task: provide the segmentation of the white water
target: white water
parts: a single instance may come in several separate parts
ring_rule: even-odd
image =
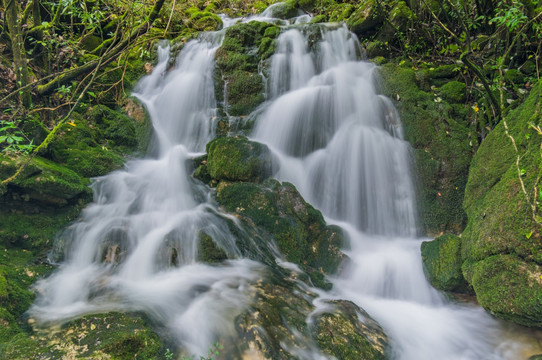
[[[396,359],[518,359],[518,350],[500,342],[500,326],[480,309],[472,306],[450,304],[426,282],[421,266],[416,225],[415,198],[410,170],[409,145],[403,141],[400,120],[389,100],[377,94],[374,83],[375,66],[358,60],[359,49],[356,39],[343,28],[326,31],[322,28],[322,39],[314,49],[309,49],[305,34],[295,29],[285,31],[280,37],[277,54],[272,59],[268,93],[270,97],[252,135],[258,140],[267,143],[276,153],[281,163],[279,178],[293,182],[308,201],[320,209],[330,221],[340,224],[348,233],[351,244],[348,254],[352,261],[341,277],[334,280],[335,289],[322,297],[352,299],[380,322],[392,339]],[[250,305],[251,285],[264,277],[264,264],[242,258],[226,223],[227,215],[220,214],[205,188],[189,179],[186,164],[191,155],[203,152],[205,144],[214,137],[214,121],[216,113],[213,78],[213,58],[223,36],[219,33],[188,43],[170,71],[168,48],[159,49],[159,62],[152,74],[142,80],[136,94],[149,111],[155,131],[154,158],[129,161],[124,170],[96,179],[93,185],[95,200],[84,212],[79,220],[64,232],[57,243],[64,259],[56,273],[38,284],[39,297],[30,312],[40,323],[63,321],[90,313],[114,310],[146,312],[156,321],[169,329],[190,353],[206,354],[209,344],[218,339],[235,342],[234,318]],[[198,261],[199,231],[209,235],[233,259],[220,266],[208,266]],[[316,350],[308,352],[289,348],[284,347],[300,358],[311,359],[322,357]]]
[[[273,56],[268,91],[272,98],[256,125],[254,138],[269,145],[281,160],[278,178],[294,183],[306,200],[321,210],[328,220],[342,226],[349,236],[351,249],[346,252],[351,260],[347,269],[334,282],[334,292],[322,296],[353,300],[363,308],[381,324],[393,343],[393,358],[404,360],[435,360],[522,359],[523,345],[505,340],[501,325],[478,307],[468,304],[452,304],[428,284],[423,272],[420,251],[421,238],[417,238],[415,194],[410,171],[411,161],[410,147],[403,139],[400,119],[389,99],[377,94],[375,87],[375,65],[357,60],[358,45],[354,37],[343,27],[333,31],[323,31],[322,40],[311,53],[308,49],[308,41],[299,29],[291,29],[279,37],[278,52]]]

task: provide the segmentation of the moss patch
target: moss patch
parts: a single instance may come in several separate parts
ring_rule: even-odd
[[[447,291],[464,292],[468,290],[468,285],[463,276],[461,266],[462,266],[461,249],[461,239],[454,235],[443,235],[431,241],[422,242],[421,248],[422,258],[424,266],[424,270],[429,280],[434,287],[441,290]]]
[[[422,81],[426,76],[424,71],[418,71],[390,63],[382,66],[380,72],[383,78],[383,92],[393,100],[401,116],[405,131],[405,137],[413,146],[416,159],[416,174],[419,185],[420,213],[423,226],[427,234],[439,234],[443,232],[452,232],[459,233],[464,227],[466,219],[462,204],[472,152],[470,141],[471,131],[460,119],[466,117],[445,101],[438,101],[435,95],[421,89],[426,87]]]
[[[139,140],[137,136],[135,122],[120,111],[116,111],[102,105],[96,105],[84,116],[75,113],[72,117],[71,121],[63,125],[56,141],[51,144],[48,151],[49,158],[72,169],[83,176],[88,177],[103,175],[121,166],[124,162],[124,156],[133,152],[138,148]]]
[[[271,56],[275,49],[275,40],[281,32],[279,28],[271,24],[254,21],[235,25],[227,29],[222,45],[216,52],[216,62],[217,66],[216,79],[217,88],[216,92],[219,100],[226,101],[228,106],[227,111],[231,116],[240,116],[247,115],[264,101],[264,82],[258,71],[259,62]],[[226,99],[221,98],[225,88]]]
[[[288,261],[298,264],[310,275],[313,281],[317,286],[328,287],[323,278],[323,274],[331,274],[336,272],[344,256],[340,249],[344,242],[341,230],[336,227],[326,226],[321,213],[305,202],[293,185],[287,183],[281,184],[275,180],[268,180],[264,184],[242,183],[219,184],[218,201],[227,211],[235,213],[249,226],[256,226],[264,237],[273,237],[279,249]]]
[[[480,304],[489,311],[499,317],[508,320],[527,326],[542,327],[542,321],[542,279],[542,268],[535,264],[522,261],[514,256],[508,255],[495,255],[487,258],[475,264],[473,268],[472,284]]]
[[[537,180],[542,174],[540,147],[542,138],[530,127],[529,123],[540,124],[540,85],[531,91],[531,93],[524,103],[506,116],[510,133],[515,139],[519,154],[515,153],[511,140],[506,136],[504,126],[502,122],[485,138],[474,158],[470,170],[465,197],[464,206],[469,218],[468,224],[463,234],[463,258],[478,261],[495,254],[515,254],[524,259],[542,264],[542,243],[540,239],[540,227],[532,220],[532,211],[521,188],[520,176],[530,197]],[[520,156],[519,175],[515,164],[518,154]]]
[[[260,181],[272,175],[272,169],[273,165],[271,153],[267,146],[259,143],[250,141],[245,137],[239,136],[234,137],[218,138],[212,141],[206,146],[208,155],[207,166],[209,174],[213,179],[220,180],[245,181]]]

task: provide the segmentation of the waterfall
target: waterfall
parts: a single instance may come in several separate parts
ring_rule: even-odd
[[[351,247],[346,252],[351,260],[341,276],[333,279],[335,289],[326,293],[319,291],[322,298],[353,300],[378,320],[392,339],[394,357],[403,360],[448,359],[515,359],[516,353],[500,340],[500,325],[477,307],[450,303],[427,283],[423,274],[419,250],[415,192],[411,174],[412,158],[409,145],[403,138],[400,119],[390,100],[378,93],[375,86],[376,66],[359,60],[359,43],[345,27],[317,27],[316,35],[308,25],[290,25],[280,34],[276,53],[271,59],[266,102],[259,112],[252,138],[269,145],[280,163],[278,179],[293,182],[307,201],[322,211],[328,221],[340,225],[348,235]],[[123,169],[95,179],[93,183],[94,202],[84,210],[80,218],[59,236],[52,259],[61,263],[55,273],[37,284],[39,296],[29,313],[42,324],[64,321],[94,312],[115,311],[144,311],[156,322],[167,328],[189,353],[206,355],[209,344],[220,339],[236,343],[234,318],[250,305],[251,286],[264,278],[265,264],[243,257],[227,222],[232,220],[217,207],[208,189],[190,178],[187,164],[215,135],[217,104],[213,79],[214,55],[223,38],[223,32],[206,34],[186,44],[173,65],[166,45],[158,49],[158,63],[152,73],[141,80],[134,95],[145,105],[153,122],[154,138],[152,156],[129,161]],[[231,259],[218,266],[206,265],[199,260],[201,234],[206,235]],[[310,359],[322,356],[316,351],[300,358]],[[290,24],[307,22],[304,14]],[[311,35],[319,40],[312,43],[306,39]]]
[[[359,46],[354,36],[344,27],[332,30],[323,26],[320,41],[310,46],[309,35],[314,43],[314,34],[306,28],[292,28],[282,33],[278,40],[277,52],[272,58],[268,85],[269,103],[257,121],[253,137],[269,146],[280,160],[279,179],[294,183],[306,199],[322,211],[328,221],[340,225],[349,235],[350,249],[346,252],[350,259],[347,269],[334,280],[334,290],[327,296],[354,301],[369,312],[384,328],[393,343],[392,358],[402,360],[463,359],[517,359],[516,344],[503,340],[498,323],[478,307],[468,304],[452,304],[430,286],[424,275],[420,253],[422,239],[418,238],[415,189],[411,172],[413,163],[410,145],[404,141],[401,121],[391,101],[376,91],[376,65],[358,60]]]

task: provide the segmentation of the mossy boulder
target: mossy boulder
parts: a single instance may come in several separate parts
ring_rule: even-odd
[[[8,341],[0,345],[6,360],[25,359],[60,358],[110,359],[126,360],[131,359],[145,360],[161,358],[167,352],[166,348],[155,332],[151,330],[144,320],[136,315],[130,315],[111,312],[106,314],[90,315],[63,325],[58,329],[53,331],[36,329],[33,333],[19,333]]]
[[[464,103],[466,99],[466,84],[462,82],[456,81],[451,81],[446,83],[440,88],[439,92],[443,99],[451,103]]]
[[[434,287],[440,290],[455,292],[464,292],[468,290],[468,285],[466,281],[463,277],[462,269],[461,246],[461,240],[458,236],[452,235],[443,235],[431,241],[426,241],[422,243],[421,248],[422,259],[424,266],[424,270],[429,280]]]
[[[515,254],[525,260],[535,262],[542,266],[542,242],[540,238],[540,225],[535,219],[540,219],[541,212],[538,206],[534,211],[527,198],[532,202],[539,195],[533,193],[533,189],[539,188],[539,180],[542,175],[542,165],[540,161],[542,138],[531,126],[540,126],[542,119],[540,112],[540,97],[541,86],[537,84],[523,104],[513,111],[505,115],[508,127],[508,134],[514,138],[517,153],[511,140],[507,135],[502,120],[484,140],[473,159],[466,188],[464,207],[470,219],[462,236],[462,248],[463,258],[478,261],[497,254]]]
[[[105,174],[121,166],[124,162],[124,157],[137,149],[140,141],[137,136],[136,125],[135,121],[125,115],[120,111],[114,110],[102,105],[91,107],[85,116],[75,113],[70,120],[62,126],[55,141],[49,147],[47,156],[56,162],[66,166],[84,177],[93,177]],[[142,123],[137,126],[144,126]]]
[[[266,145],[248,140],[246,137],[239,136],[229,137],[218,138],[207,144],[206,149],[208,154],[207,163],[208,172],[211,178],[218,180],[243,181],[260,181],[272,175],[273,171],[273,161],[271,152]]]
[[[311,350],[316,357],[316,344],[320,350],[320,356],[331,357],[339,359],[385,359],[388,348],[388,339],[378,324],[364,311],[351,302],[345,301],[331,301],[324,305],[326,310],[311,314],[316,310],[312,302],[316,295],[306,290],[301,292],[293,286],[292,282],[282,281],[256,285],[254,300],[249,311],[237,317],[236,326],[243,340],[239,346],[239,359],[249,355],[270,359],[291,359],[295,353],[291,350],[312,348]],[[307,326],[307,318],[310,319],[311,326]]]
[[[476,293],[479,304],[498,317],[527,326],[542,327],[542,267],[536,264],[524,261],[512,255],[495,255],[473,264],[472,277],[472,285]]]
[[[217,188],[218,192],[218,202],[226,211],[234,213],[249,226],[255,227],[263,237],[275,242],[281,252],[285,256],[287,261],[298,264],[309,274],[315,285],[328,288],[329,284],[324,281],[323,275],[336,273],[344,257],[340,249],[344,244],[342,232],[337,226],[327,226],[320,212],[305,201],[292,184],[286,183],[282,184],[275,180],[270,179],[262,184],[248,183],[220,183]]]
[[[196,7],[190,7],[187,11],[190,16],[190,26],[194,29],[198,31],[215,31],[221,29],[223,24],[221,18],[215,14],[210,11],[206,10],[202,11]]]
[[[325,353],[338,359],[386,359],[388,348],[387,338],[378,325],[368,314],[354,304],[348,301],[333,301],[329,303],[332,310],[317,315],[314,320],[314,326],[313,330],[320,348]]]
[[[376,30],[380,26],[381,26],[385,19],[384,9],[379,1],[370,0],[359,3],[346,21],[348,28],[357,35],[361,37],[372,31]]]
[[[250,22],[238,24],[230,27],[226,30],[222,46],[216,51],[216,79],[218,100],[225,102],[227,113],[233,116],[242,116],[247,115],[259,106],[264,100],[264,92],[265,88],[263,79],[258,71],[259,62],[271,56],[275,49],[275,40],[281,31],[276,25],[254,21]],[[221,97],[225,93],[225,98]]]
[[[539,180],[542,175],[542,165],[540,161],[542,138],[535,128],[541,125],[540,100],[541,85],[536,85],[523,103],[514,110],[504,115],[505,119],[498,124],[483,141],[472,162],[465,194],[464,207],[468,215],[468,223],[463,233],[461,246],[463,263],[462,268],[465,279],[471,284],[481,305],[499,317],[524,325],[542,327],[540,272],[542,261],[542,244],[540,237],[541,210],[536,206],[531,206],[537,195],[533,191],[539,187]]]
[[[286,20],[290,19],[299,15],[300,15],[300,12],[296,5],[296,2],[293,0],[289,0],[282,2],[278,3],[271,6],[266,10],[266,14],[270,17]]]
[[[382,92],[392,99],[400,114],[404,127],[406,140],[413,146],[416,163],[414,168],[419,186],[418,195],[420,202],[420,216],[423,228],[427,234],[438,235],[444,232],[460,233],[465,226],[466,218],[462,205],[469,167],[473,150],[471,137],[476,135],[471,133],[467,121],[469,115],[446,101],[440,101],[435,93],[428,92],[420,81],[426,77],[425,70],[413,70],[410,66],[388,63],[380,67],[380,73],[383,78]]]
[[[28,164],[23,171],[15,180],[8,184],[6,192],[0,201],[22,200],[27,202],[32,200],[47,206],[64,206],[75,201],[81,197],[88,196],[90,192],[88,188],[89,181],[71,170],[65,167],[43,158],[35,156]],[[12,154],[0,155],[0,178],[6,179],[13,175],[27,160],[27,156],[19,156]]]

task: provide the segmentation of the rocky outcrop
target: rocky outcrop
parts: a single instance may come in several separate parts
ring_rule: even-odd
[[[439,96],[449,91],[447,83],[456,83],[453,79],[455,72],[447,66],[422,68],[415,70],[407,64],[401,65],[386,63],[379,69],[383,80],[382,91],[391,98],[399,111],[404,128],[406,140],[410,142],[414,149],[415,162],[415,174],[418,184],[418,196],[420,203],[420,218],[424,232],[430,235],[437,235],[447,232],[460,233],[465,226],[466,218],[462,205],[469,167],[473,150],[471,137],[475,136],[468,127],[467,116],[471,109],[463,105],[450,103]],[[459,96],[460,91],[454,91],[450,97]],[[454,89],[462,86],[457,84]]]
[[[219,101],[223,102],[225,112],[232,116],[246,116],[264,101],[265,83],[258,70],[259,62],[268,58],[273,54],[275,47],[274,40],[278,37],[280,30],[277,26],[267,23],[252,21],[248,23],[241,23],[228,28],[221,47],[216,51],[216,83],[217,88],[215,92]]]
[[[421,248],[422,259],[424,264],[424,269],[428,279],[434,287],[440,290],[454,292],[465,292],[469,290],[468,285],[463,277],[461,255],[461,239],[455,235],[443,235],[431,241],[426,241],[422,243]]]
[[[463,277],[473,289],[480,305],[498,317],[528,326],[542,327],[541,305],[542,301],[542,244],[540,240],[541,214],[538,201],[541,175],[541,152],[542,136],[538,130],[540,125],[540,94],[542,87],[538,85],[534,87],[527,99],[516,109],[505,115],[508,130],[502,120],[485,138],[472,161],[463,205],[468,215],[468,223],[458,243],[457,237],[448,237],[435,240],[433,245],[426,245],[426,254],[430,248],[450,249],[436,254],[432,253],[430,262],[438,263],[436,267],[427,266],[433,283],[438,287],[439,272],[457,274],[457,265],[461,264]]]
[[[352,303],[345,301],[330,301],[315,307],[317,296],[307,285],[330,288],[326,276],[338,272],[345,257],[340,248],[346,245],[340,227],[326,225],[321,213],[305,201],[292,184],[279,182],[270,178],[272,157],[266,146],[239,136],[218,138],[208,143],[208,156],[201,159],[194,176],[216,188],[216,199],[222,210],[234,216],[236,221],[230,223],[230,229],[243,256],[266,263],[269,270],[264,280],[253,287],[253,299],[249,309],[236,318],[236,327],[241,340],[238,345],[226,344],[223,351],[230,358],[249,356],[267,359],[288,359],[300,352],[333,356],[340,359],[353,358],[385,359],[387,354],[388,341],[380,326],[364,311]],[[201,257],[213,263],[225,260],[226,256],[204,234],[200,248]]]

